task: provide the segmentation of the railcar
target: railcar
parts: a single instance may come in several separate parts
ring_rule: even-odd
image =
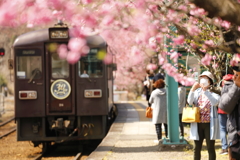
[[[35,147],[41,144],[46,145],[52,142],[79,141],[98,139],[103,139],[107,132],[110,121],[117,115],[117,109],[114,104],[113,99],[113,83],[114,77],[113,73],[116,69],[116,65],[112,64],[106,64],[98,58],[98,55],[107,52],[107,45],[103,38],[97,35],[86,37],[87,43],[90,49],[86,56],[82,56],[76,64],[70,64],[64,59],[59,59],[57,47],[62,44],[67,44],[70,38],[68,32],[68,27],[56,27],[33,31],[21,35],[17,37],[13,45],[14,55],[14,67],[15,111],[15,117],[17,125],[17,141],[32,141]]]

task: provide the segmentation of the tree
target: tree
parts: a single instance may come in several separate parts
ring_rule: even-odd
[[[199,58],[199,63],[215,74],[214,75],[218,82],[226,69],[230,67],[225,62],[231,59],[231,55],[239,51],[239,41],[238,37],[239,33],[239,26],[240,21],[237,17],[238,9],[240,5],[238,1],[228,0],[212,0],[208,1],[204,0],[124,0],[41,0],[11,0],[13,1],[2,0],[0,3],[0,25],[7,27],[18,27],[24,25],[28,27],[35,27],[41,25],[51,25],[58,20],[62,20],[70,26],[71,30],[71,34],[75,37],[69,42],[68,47],[70,51],[61,55],[64,58],[68,59],[69,63],[75,63],[78,59],[71,57],[81,57],[73,55],[81,55],[87,52],[84,41],[86,36],[91,33],[100,34],[107,42],[109,46],[109,51],[115,55],[118,65],[118,73],[117,77],[122,77],[116,82],[122,85],[139,81],[144,77],[147,61],[146,60],[157,54],[159,59],[158,65],[177,81],[185,85],[190,85],[194,82],[193,78],[179,73],[175,66],[169,63],[169,58],[173,63],[177,63],[177,59],[180,54],[177,52],[176,48],[182,48]],[[109,55],[105,55],[104,60],[107,64],[112,62],[108,60]],[[158,69],[153,65],[147,65],[152,69]],[[170,39],[171,43],[167,43],[166,38]],[[172,30],[173,25],[178,30]],[[78,51],[73,49],[79,47]]]

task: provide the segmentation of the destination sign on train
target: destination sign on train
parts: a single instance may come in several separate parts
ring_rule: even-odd
[[[53,40],[53,39],[57,40],[58,39],[68,39],[69,37],[69,35],[68,28],[49,28],[49,38]]]
[[[31,49],[18,49],[14,52],[16,52],[16,55],[21,56],[32,56],[41,55],[41,51],[42,50],[33,48]]]

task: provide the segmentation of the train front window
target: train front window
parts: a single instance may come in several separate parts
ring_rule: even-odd
[[[99,49],[90,49],[90,52],[85,56],[81,57],[81,58],[78,63],[78,72],[80,77],[83,78],[98,78],[103,76],[103,62],[97,58],[98,50]]]
[[[55,78],[68,78],[69,76],[69,66],[68,62],[64,59],[60,59],[57,53],[56,52],[52,52],[54,53],[51,53],[51,57],[52,69],[52,77]]]
[[[17,78],[20,79],[40,79],[42,76],[42,60],[41,56],[25,56],[21,55],[16,57],[17,63]]]

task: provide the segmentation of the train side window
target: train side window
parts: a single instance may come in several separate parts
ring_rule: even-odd
[[[41,56],[17,56],[16,60],[17,60],[17,78],[20,79],[40,79],[42,76],[42,60]]]
[[[79,77],[82,78],[99,78],[103,77],[103,63],[102,61],[98,59],[96,55],[98,50],[96,49],[91,49],[89,53],[86,56],[82,57],[81,58],[78,62],[78,69]]]
[[[52,77],[55,78],[65,78],[69,77],[69,66],[68,62],[64,59],[64,60],[59,58],[58,54],[55,52],[51,54],[51,58],[52,70]]]

